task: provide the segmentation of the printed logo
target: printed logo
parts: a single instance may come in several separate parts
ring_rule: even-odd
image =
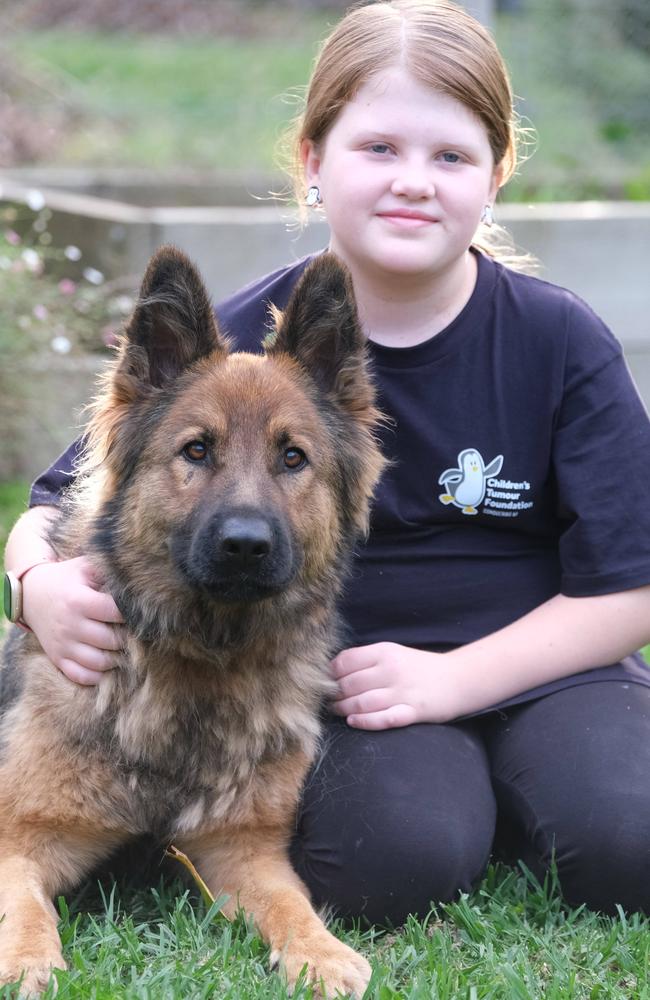
[[[438,479],[438,484],[444,486],[445,492],[439,495],[438,500],[445,505],[453,504],[466,515],[475,515],[479,513],[478,507],[483,504],[482,513],[494,516],[507,517],[517,517],[520,511],[531,508],[534,502],[521,499],[522,495],[531,489],[530,483],[526,481],[517,482],[496,478],[501,471],[504,459],[503,455],[498,455],[486,465],[477,449],[469,448],[458,453],[458,467],[445,470]]]

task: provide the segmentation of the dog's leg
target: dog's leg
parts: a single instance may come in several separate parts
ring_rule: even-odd
[[[291,867],[286,851],[287,833],[284,829],[264,827],[259,829],[240,828],[198,841],[186,841],[178,844],[190,857],[215,896],[225,893],[229,898],[222,909],[231,919],[239,909],[252,916],[263,938],[271,945],[271,965],[279,964],[289,984],[292,988],[304,968],[307,981],[314,984],[316,996],[334,997],[337,992],[361,998],[367,986],[371,970],[367,960],[331,934],[313,909],[305,886]]]
[[[57,928],[57,916],[51,897],[75,883],[116,845],[115,839],[104,836],[99,832],[92,837],[66,831],[40,829],[25,831],[21,837],[15,832],[0,838],[0,986],[22,979],[21,996],[37,996],[47,987],[53,969],[66,969]]]

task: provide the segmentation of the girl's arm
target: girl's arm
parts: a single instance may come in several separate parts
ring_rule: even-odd
[[[650,641],[650,586],[599,596],[573,598],[559,594],[511,624],[483,638],[441,655],[389,643],[382,643],[345,650],[333,661],[333,672],[339,684],[341,696],[333,710],[346,717],[349,725],[366,729],[382,729],[422,722],[444,722],[485,709],[540,685],[591,668],[614,663]]]
[[[31,567],[22,577],[23,605],[22,620],[35,634],[47,656],[71,680],[84,684],[97,684],[103,671],[115,666],[118,651],[123,645],[121,630],[118,626],[122,618],[111,596],[101,590],[101,584],[90,561],[84,557],[59,562],[47,539],[48,526],[57,509],[50,506],[38,506],[30,509],[18,520],[9,537],[5,553],[5,568],[19,574]]]

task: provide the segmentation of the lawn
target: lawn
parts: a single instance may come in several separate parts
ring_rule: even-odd
[[[374,970],[366,1000],[540,1000],[649,999],[650,925],[640,916],[601,917],[587,911],[565,909],[551,886],[539,887],[521,873],[492,867],[477,892],[432,911],[425,921],[409,920],[400,933],[333,929],[370,958]],[[111,892],[94,912],[86,913],[90,902],[86,897],[61,903],[61,931],[70,972],[59,974],[58,1000],[178,1000],[217,997],[221,1000],[287,1000],[288,994],[278,975],[268,973],[268,951],[242,918],[230,925],[221,915],[188,898],[187,892],[162,884],[149,893]],[[307,1000],[313,992],[304,986],[294,993],[295,1000]]]

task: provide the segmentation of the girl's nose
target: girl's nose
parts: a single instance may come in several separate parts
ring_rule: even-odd
[[[435,186],[429,169],[419,165],[403,165],[401,170],[396,175],[391,186],[391,191],[394,195],[406,197],[413,200],[422,199],[429,199],[435,197]]]

